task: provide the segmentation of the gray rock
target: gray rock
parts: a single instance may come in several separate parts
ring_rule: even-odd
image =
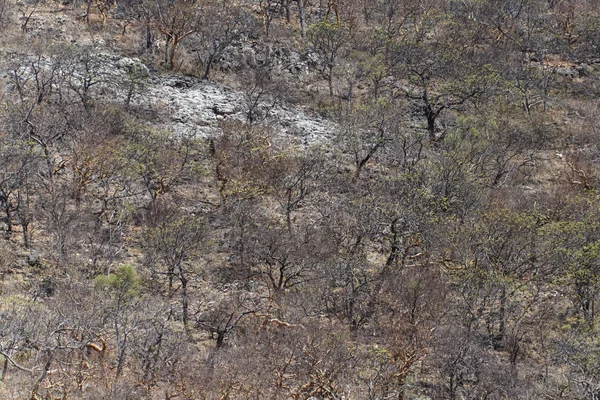
[[[123,58],[113,54],[98,53],[97,57],[101,60],[102,73],[108,77],[106,85],[97,85],[95,94],[117,104],[123,104],[127,94],[123,85],[114,85],[115,81],[123,80],[124,76],[132,71],[139,71],[143,82],[140,86],[140,91],[131,101],[139,110],[153,110],[159,118],[159,122],[154,122],[157,128],[170,132],[173,136],[186,136],[193,135],[200,138],[212,137],[220,132],[220,120],[225,118],[246,122],[248,109],[247,96],[242,92],[194,77],[177,75],[153,76],[151,72],[138,58]],[[255,109],[262,125],[269,130],[271,144],[300,143],[304,146],[320,145],[330,141],[336,128],[335,124],[291,104],[280,103],[273,106],[273,99],[265,98],[264,103],[257,105]],[[279,55],[293,58],[294,64],[281,65],[281,72],[290,75],[307,70],[307,64],[299,55],[279,50]]]
[[[557,68],[556,73],[558,75],[570,78],[578,77],[579,73],[575,68],[561,67],[562,68]]]
[[[231,115],[236,113],[236,109],[234,104],[230,103],[226,103],[222,104],[217,104],[213,105],[212,109],[215,115]]]
[[[575,68],[578,72],[580,75],[585,76],[592,74],[595,70],[595,68],[585,63],[578,64]]]
[[[26,260],[28,265],[32,267],[35,267],[40,265],[41,263],[41,259],[39,254],[36,250],[32,250],[31,252],[27,254]]]
[[[139,59],[135,58],[122,58],[117,61],[117,66],[122,70],[127,73],[134,73],[141,77],[149,77],[150,75],[149,69]]]
[[[243,51],[245,63],[249,66],[253,68],[257,66],[257,62],[256,53],[254,49],[250,47],[247,47],[243,49]]]

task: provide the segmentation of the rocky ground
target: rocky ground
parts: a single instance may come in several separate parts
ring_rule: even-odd
[[[220,122],[229,119],[247,122],[250,107],[248,95],[222,85],[209,82],[192,77],[173,75],[151,76],[140,95],[139,106],[163,110],[169,115],[168,122],[160,124],[173,133],[186,135],[192,133],[204,137],[208,137],[215,133]],[[310,114],[301,107],[267,99],[258,103],[255,113],[260,114],[260,124],[269,129],[275,141],[304,147],[322,144],[332,139],[336,126],[324,118]]]

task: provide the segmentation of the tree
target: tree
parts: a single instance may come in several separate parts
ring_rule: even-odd
[[[292,213],[300,209],[306,201],[308,196],[316,189],[316,184],[323,165],[323,161],[320,154],[301,156],[296,156],[289,154],[285,151],[280,154],[273,154],[267,169],[268,178],[267,187],[272,190],[274,196],[282,211],[284,212],[286,224],[289,232],[292,233]]]
[[[197,60],[203,69],[203,79],[208,79],[213,65],[220,59],[227,49],[244,35],[251,31],[253,22],[245,12],[239,7],[227,1],[211,1],[202,6],[199,23],[199,27],[189,41],[189,46],[195,54]]]
[[[477,117],[458,117],[455,122],[456,126],[447,135],[448,146],[439,146],[441,157],[447,156],[456,157],[463,160],[472,172],[471,180],[487,187],[499,187],[506,183],[509,178],[515,178],[519,172],[525,172],[532,167],[538,157],[537,152],[549,135],[538,127],[534,122],[526,119],[520,119],[514,114],[519,112],[514,105],[498,102],[497,107],[490,109],[485,118],[481,119]]]
[[[95,54],[89,49],[65,54],[65,60],[60,63],[63,64],[62,72],[64,80],[68,86],[79,98],[83,107],[88,111],[92,105],[91,102],[93,98],[93,89],[98,88],[109,83],[109,78],[107,73],[105,72],[106,64],[101,57]]]
[[[286,11],[289,19],[289,7],[286,0],[258,0],[258,4],[260,12],[262,16],[263,24],[264,29],[266,38],[269,38],[270,34],[271,23],[278,14],[281,14],[282,9]]]
[[[210,150],[214,171],[214,175],[222,201],[230,197],[240,199],[253,199],[259,197],[263,192],[266,185],[267,175],[264,166],[269,164],[271,159],[271,145],[269,132],[263,128],[255,125],[241,124],[236,122],[227,121],[222,126],[222,133],[219,137],[210,140]]]
[[[596,242],[585,245],[582,249],[573,250],[572,256],[574,263],[569,266],[569,271],[566,277],[573,287],[574,301],[582,315],[584,319],[589,325],[593,326],[596,315],[596,297],[597,289],[600,285],[598,278],[598,263],[600,255],[600,242]]]
[[[309,3],[309,0],[288,0],[291,1],[295,1],[297,6],[298,12],[298,18],[301,32],[301,36],[304,37],[305,36],[307,31],[306,12],[305,10]]]
[[[249,293],[237,292],[223,299],[219,303],[211,302],[211,307],[203,312],[198,314],[196,318],[196,326],[205,330],[211,333],[211,339],[215,340],[217,350],[222,348],[235,329],[238,328],[244,318],[254,314],[259,307],[259,301]]]
[[[204,148],[196,137],[194,132],[175,138],[166,131],[140,125],[131,120],[123,129],[127,137],[123,148],[119,150],[119,154],[126,159],[126,176],[134,176],[150,199],[149,203],[153,204],[162,196],[169,193],[183,181],[187,179],[193,179],[198,172],[198,161],[204,152]]]
[[[6,0],[0,0],[0,29],[3,29],[10,20],[11,15],[10,10],[11,12],[11,7],[8,1]]]
[[[495,348],[507,348],[507,336],[511,324],[519,324],[529,306],[527,302],[535,301],[535,288],[528,286],[529,282],[535,280],[538,267],[536,245],[537,230],[544,222],[533,213],[521,213],[501,209],[480,215],[479,222],[471,234],[472,239],[469,259],[463,261],[465,268],[462,272],[464,276],[464,291],[468,291],[470,296],[477,296],[473,299],[477,304],[473,304],[478,309],[469,311],[478,319],[483,317],[490,344]],[[531,297],[527,296],[528,290],[532,291]],[[482,312],[487,315],[477,315]]]
[[[36,398],[76,393],[81,384],[89,378],[91,383],[96,378],[100,384],[102,374],[95,375],[101,369],[102,359],[106,353],[106,342],[99,329],[101,325],[100,308],[96,306],[96,299],[89,286],[73,285],[68,289],[60,284],[61,293],[69,293],[70,301],[54,296],[45,295],[39,299],[26,299],[20,296],[3,299],[2,318],[2,332],[0,336],[0,353],[3,357],[2,380],[11,388],[9,392],[21,398]]]
[[[302,226],[295,232],[283,229],[279,229],[275,226],[267,226],[257,232],[251,245],[248,249],[254,275],[265,278],[267,284],[275,294],[275,299],[280,294],[296,286],[302,285],[315,279],[318,268],[330,255],[329,250],[325,245],[327,238],[323,237],[313,228],[309,226]]]
[[[548,265],[546,274],[554,280],[561,293],[570,305],[568,313],[571,318],[570,324],[586,326],[590,329],[594,329],[596,317],[597,288],[600,283],[597,277],[600,238],[597,233],[596,226],[597,207],[594,200],[586,195],[567,200],[568,202],[556,210],[557,214],[545,225],[540,233],[540,253],[544,255],[544,259]]]
[[[597,44],[597,38],[595,37],[599,30],[598,18],[599,10],[597,4],[591,4],[583,1],[563,0],[558,0],[550,3],[555,23],[553,32],[556,36],[560,44],[566,44],[566,48],[562,51],[577,52],[577,47],[582,47]]]
[[[266,61],[266,65],[254,68],[248,74],[246,78],[249,84],[244,92],[246,111],[246,122],[251,125],[255,123],[259,123],[268,118],[272,110],[280,103],[282,92],[284,88],[283,84],[275,77],[271,74],[270,70],[273,66],[273,59]]]
[[[440,141],[445,135],[436,124],[439,116],[446,110],[459,109],[471,102],[475,102],[490,94],[498,83],[499,75],[491,65],[467,65],[460,54],[454,53],[450,48],[448,53],[443,49],[430,49],[429,57],[424,58],[422,53],[417,54],[416,48],[407,52],[406,67],[409,78],[407,86],[400,89],[406,97],[419,103],[422,115],[426,118],[428,132],[432,141]]]
[[[125,93],[124,108],[126,112],[131,112],[131,103],[138,97],[139,97],[144,90],[146,83],[146,79],[148,76],[148,70],[143,64],[134,62],[129,64],[125,65],[125,71],[123,79],[120,82],[121,86]]]
[[[391,104],[385,104],[383,100],[373,104],[360,104],[354,107],[342,118],[340,130],[338,137],[343,149],[352,155],[355,169],[355,178],[359,178],[363,169],[370,161],[374,161],[375,156],[393,141],[393,133],[396,129],[396,117]]]
[[[334,87],[333,83],[334,77],[334,70],[338,64],[341,52],[351,38],[351,32],[347,27],[341,24],[332,23],[328,21],[323,21],[309,26],[307,33],[308,51],[312,53],[316,56],[316,68],[328,82],[330,96],[334,96]]]
[[[600,361],[598,354],[600,343],[598,343],[597,331],[590,331],[570,327],[569,332],[565,332],[564,337],[556,343],[554,350],[554,355],[560,359],[568,368],[566,376],[568,380],[568,385],[566,390],[572,398],[585,399],[596,399],[600,394]]]
[[[0,151],[1,166],[0,171],[0,204],[2,208],[6,232],[5,235],[7,239],[12,235],[13,225],[17,224],[21,226],[24,246],[28,248],[30,244],[29,228],[32,221],[32,205],[30,201],[31,190],[34,180],[33,175],[37,169],[37,165],[40,161],[40,155],[33,146],[18,139],[4,136],[1,140]]]
[[[135,331],[137,323],[130,323],[136,319],[131,318],[132,312],[138,304],[136,300],[140,293],[141,286],[140,279],[134,267],[130,265],[123,265],[117,268],[115,272],[108,275],[100,275],[95,278],[95,284],[97,289],[106,291],[110,299],[109,308],[115,335],[115,340],[118,346],[117,365],[114,382],[116,383],[123,373],[127,353],[129,346],[130,337]]]
[[[190,287],[195,277],[200,271],[200,249],[206,250],[207,236],[205,222],[199,217],[179,216],[167,207],[158,203],[150,210],[151,216],[151,223],[145,234],[145,243],[144,247],[147,263],[151,268],[153,276],[166,277],[168,285],[167,297],[171,298],[176,292],[180,292],[181,304],[181,318],[185,329],[189,332],[190,326],[190,313],[189,309],[190,297]],[[177,289],[174,285],[176,281],[180,284]]]
[[[380,288],[379,301],[373,318],[382,338],[366,349],[367,353],[362,356],[370,364],[365,375],[371,399],[393,396],[398,399],[411,398],[408,389],[410,380],[414,381],[419,373],[417,365],[424,365],[429,355],[431,346],[433,342],[432,333],[439,325],[445,313],[446,295],[444,278],[436,266],[425,263],[414,265],[393,271],[385,277],[385,282]]]
[[[183,0],[157,0],[154,6],[154,13],[156,20],[158,30],[166,37],[165,52],[165,63],[170,70],[174,70],[178,66],[176,62],[176,56],[179,45],[183,39],[197,32],[200,27],[201,21],[201,12],[198,7],[194,2]]]

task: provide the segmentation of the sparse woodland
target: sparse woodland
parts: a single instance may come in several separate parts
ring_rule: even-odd
[[[585,0],[0,0],[0,398],[25,400],[228,399],[600,399],[600,1]],[[199,99],[227,92],[230,100],[208,106],[209,118],[195,109],[184,114],[174,98],[193,89]]]

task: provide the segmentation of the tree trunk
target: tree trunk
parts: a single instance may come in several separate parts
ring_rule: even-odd
[[[125,355],[126,349],[125,343],[120,345],[118,360],[117,365],[117,369],[115,375],[113,386],[117,383],[123,372],[123,370],[126,354]]]
[[[179,267],[179,279],[181,283],[182,297],[182,321],[185,329],[188,334],[189,332],[189,302],[188,298],[187,285],[188,281],[185,277],[181,267]]]
[[[169,65],[169,49],[171,41],[171,37],[169,35],[165,35],[166,39],[165,40],[165,49],[164,60],[166,65]]]
[[[151,28],[149,24],[147,24],[146,27],[146,49],[149,50],[152,48],[153,39],[152,34]]]
[[[503,287],[501,290],[500,297],[499,302],[500,300],[499,313],[499,325],[498,332],[494,339],[494,348],[501,346],[504,340],[505,336],[505,324],[506,304],[507,300],[506,295],[506,288]]]
[[[333,82],[333,67],[330,63],[330,66],[328,66],[329,71],[328,74],[328,80],[329,92],[330,96],[334,97]]]
[[[286,23],[290,23],[291,18],[290,17],[290,11],[289,4],[289,0],[283,0],[283,5],[285,12]]]
[[[361,160],[357,162],[356,161],[355,179],[359,179],[363,168],[364,166],[369,160],[371,156],[371,154],[369,154]]]
[[[169,69],[172,70],[175,68],[176,49],[181,38],[175,37],[172,40],[172,42],[169,54]]]
[[[217,334],[216,347],[219,348],[223,347],[224,344],[225,332],[220,330],[216,332]]]
[[[168,269],[167,273],[168,277],[168,287],[169,299],[173,294],[173,281],[175,273],[175,267],[173,266],[169,266]]]
[[[265,18],[265,37],[268,38],[269,38],[270,34],[271,16],[269,15],[268,14]]]
[[[365,24],[369,24],[370,20],[370,12],[368,6],[370,2],[369,0],[363,0],[363,12],[364,20]]]
[[[6,239],[10,238],[10,237],[12,233],[12,218],[10,209],[10,205],[7,199],[5,201],[4,199],[5,207],[5,222],[7,226],[6,228],[5,237]]]
[[[23,243],[25,248],[28,249],[30,248],[30,241],[28,229],[29,225],[29,222],[25,221],[24,220],[21,224],[22,229]]]
[[[304,0],[296,0],[296,1],[298,8],[298,12],[299,22],[301,30],[301,36],[304,37],[306,33],[306,28],[305,17],[304,6],[303,4]]]
[[[427,128],[430,138],[430,139],[434,140],[435,138],[435,123],[438,113],[434,112],[432,108],[428,103],[424,107],[424,111],[427,121]]]
[[[286,211],[286,222],[288,230],[288,232],[291,236],[292,232],[292,227],[291,214],[291,210],[288,208]]]
[[[90,20],[89,20],[91,9],[91,4],[92,0],[87,0],[87,5],[85,19],[86,23],[88,23],[89,25]]]
[[[8,360],[6,357],[3,364],[2,373],[0,376],[0,382],[4,381],[8,367]]]
[[[398,259],[398,255],[400,251],[399,241],[398,237],[398,233],[396,229],[396,224],[397,220],[393,220],[390,226],[391,234],[392,232],[391,248],[385,266],[385,268],[389,269],[396,263]]]
[[[206,63],[204,74],[202,78],[207,80],[209,79],[210,71],[214,57],[214,56],[212,53],[209,57],[209,58]]]
[[[41,374],[34,385],[33,389],[31,391],[31,400],[37,400],[37,392],[42,382],[46,377],[49,370],[52,364],[53,360],[53,354],[50,350],[46,350],[48,359],[45,365]]]

